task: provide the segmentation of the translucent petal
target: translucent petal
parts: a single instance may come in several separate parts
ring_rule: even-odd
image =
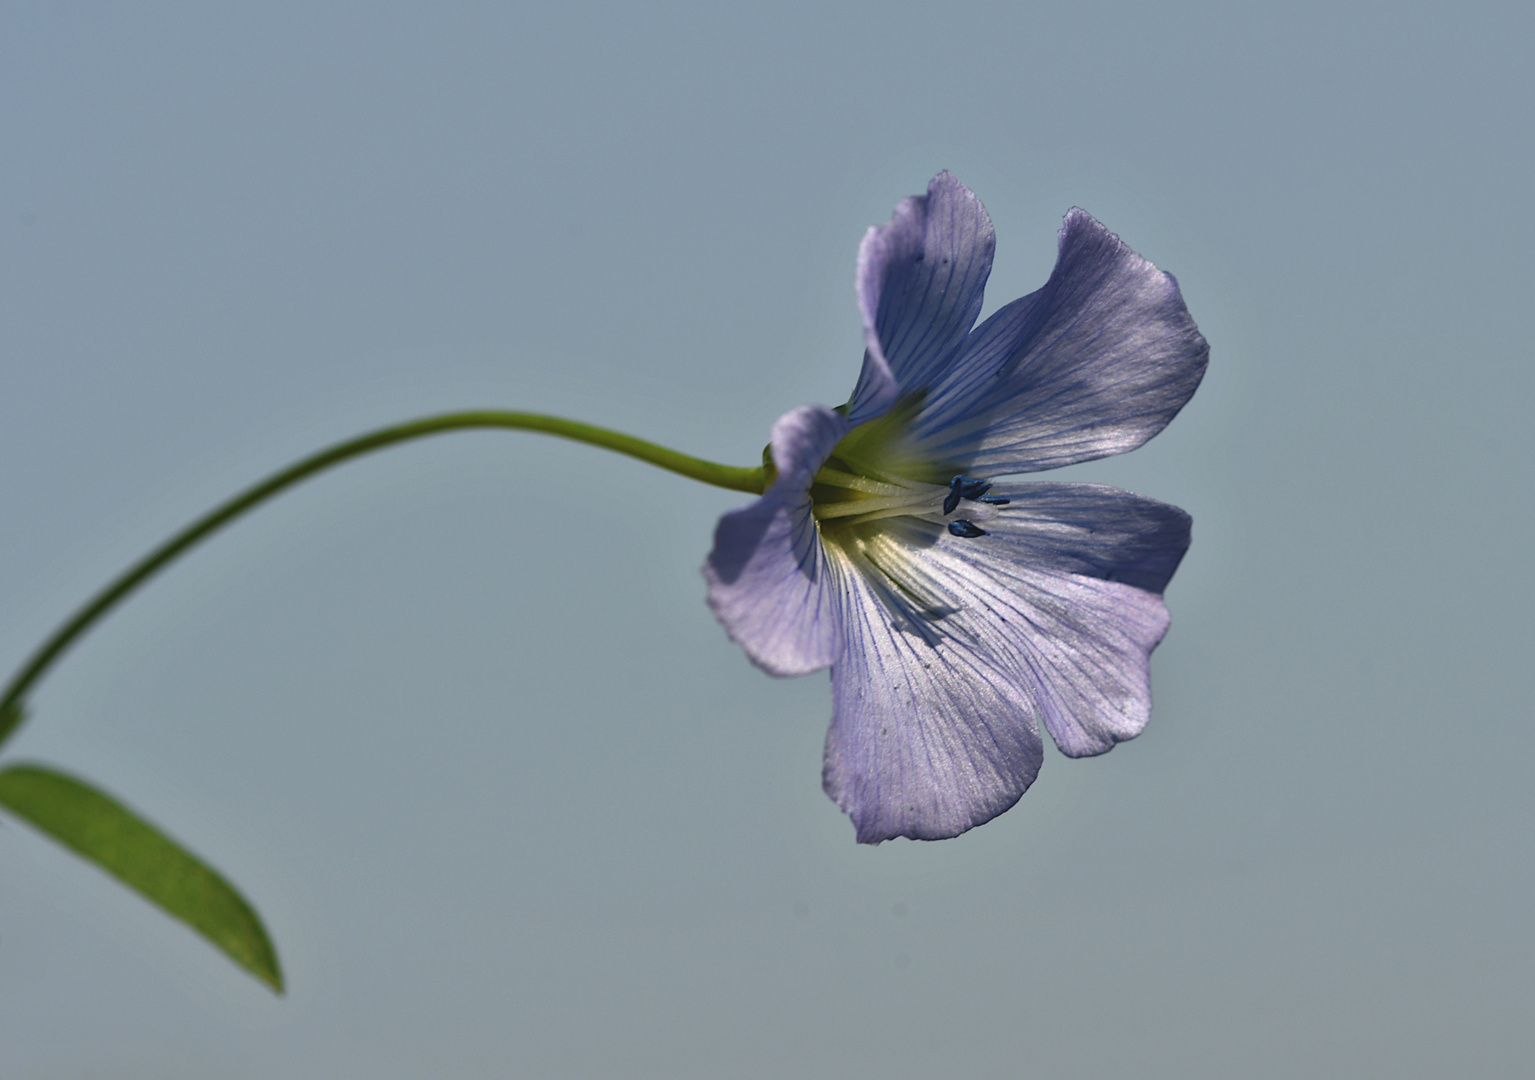
[[[841,655],[843,642],[834,569],[827,562],[811,510],[809,487],[817,470],[849,427],[842,415],[819,406],[801,406],[775,422],[770,445],[777,476],[768,491],[754,503],[723,515],[716,529],[714,546],[703,568],[710,605],[732,639],[741,645],[754,662],[774,675],[802,674],[828,667]]]
[[[1123,582],[1149,592],[1162,593],[1190,544],[1192,518],[1180,508],[1102,484],[1047,483],[993,484],[989,497],[1010,500],[988,527],[1012,560],[1039,570]]]
[[[842,618],[848,638],[848,651],[832,672],[834,716],[826,740],[823,784],[829,796],[852,818],[859,843],[876,843],[902,835],[915,839],[940,839],[958,835],[1010,808],[1034,780],[1043,759],[1033,689],[1027,674],[976,638],[973,619],[962,627],[923,626],[924,614],[901,610],[903,594],[864,569],[855,569],[849,559]]]
[[[1151,714],[1149,656],[1168,628],[1169,618],[1160,595],[1126,582],[1129,577],[1164,584],[1187,545],[1187,523],[1146,513],[1112,536],[1090,534],[1075,523],[1056,524],[1007,508],[988,524],[988,537],[946,546],[934,574],[952,574],[969,584],[971,602],[989,614],[991,633],[1006,640],[1032,674],[1044,723],[1061,751],[1072,758],[1100,754],[1142,732]]]
[[[1003,308],[970,334],[958,357],[934,383],[908,437],[929,456],[982,475],[998,475],[1051,468],[1132,450],[1160,431],[1195,392],[1207,365],[1208,347],[1188,313],[1174,278],[1138,256],[1083,210],[1072,209],[1061,232],[1058,262],[1044,288]]]
[[[1176,508],[1096,485],[1043,484],[993,488],[993,495],[1010,499],[988,522],[985,537],[955,537],[932,522],[890,518],[849,533],[836,533],[828,547],[846,582],[842,619],[849,646],[833,670],[834,717],[827,741],[824,781],[827,792],[853,819],[860,842],[878,842],[898,835],[931,840],[956,835],[1011,807],[1032,782],[1042,757],[1036,721],[1041,718],[1062,751],[1071,757],[1101,753],[1141,732],[1150,714],[1149,656],[1169,622],[1159,595],[1188,544],[1188,517]]]
[[[859,304],[864,323],[866,351],[861,375],[849,405],[849,418],[855,425],[887,412],[901,394],[923,389],[950,364],[980,312],[995,245],[994,230],[985,209],[973,193],[948,172],[942,172],[930,182],[927,194],[902,200],[886,226],[869,229],[860,248],[856,278]]]

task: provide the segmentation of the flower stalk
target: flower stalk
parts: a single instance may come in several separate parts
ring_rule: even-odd
[[[303,459],[243,491],[184,528],[119,575],[50,635],[8,682],[0,696],[0,742],[19,725],[24,716],[25,696],[72,644],[129,595],[189,549],[255,507],[291,487],[334,466],[384,448],[420,438],[460,430],[501,429],[540,432],[611,450],[711,485],[760,495],[766,487],[763,467],[734,467],[703,460],[638,438],[593,425],[544,414],[502,411],[467,411],[429,417],[379,429],[325,449]]]

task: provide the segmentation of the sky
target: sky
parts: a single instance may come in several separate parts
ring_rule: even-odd
[[[38,760],[92,779],[201,854],[242,888],[274,935],[289,987],[278,999],[190,932],[14,819],[0,821],[0,1080],[157,1077],[1058,1077],[1525,1077],[1535,1057],[1534,675],[1530,332],[1535,17],[1527,5],[1108,3],[40,4],[0,5],[0,658],[14,665],[81,600],[139,554],[234,490],[323,445],[384,424],[462,407],[540,410],[607,425],[726,463],[756,464],[774,418],[797,404],[846,400],[862,355],[852,269],[862,232],[947,167],[984,200],[998,231],[987,313],[1045,282],[1063,214],[1079,204],[1177,280],[1212,352],[1205,384],[1168,429],[1140,450],[1048,476],[1111,483],[1189,510],[1194,544],[1166,595],[1173,627],[1153,658],[1154,715],[1144,735],[1100,758],[1069,761],[1053,750],[1019,806],[959,839],[864,846],[819,786],[830,695],[825,675],[775,681],[751,666],[710,616],[699,571],[717,516],[745,499],[585,447],[518,432],[460,433],[374,455],[298,488],[196,551],[101,625],[32,696],[34,715],[0,760]]]

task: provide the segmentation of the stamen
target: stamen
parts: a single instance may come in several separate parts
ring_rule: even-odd
[[[973,500],[979,500],[992,486],[990,482],[979,480],[965,476],[956,478],[962,481],[960,492],[963,498]]]
[[[921,505],[922,500],[908,496],[900,497],[876,497],[828,503],[817,503],[814,508],[815,515],[821,519],[844,517],[856,515],[887,516],[884,511],[893,511],[898,514],[906,514]]]
[[[987,496],[992,483],[961,474],[953,476],[947,488],[899,477],[878,479],[823,466],[817,473],[814,482],[817,489],[813,512],[818,520],[839,525],[857,525],[892,517],[910,517],[945,525],[966,500],[970,504],[959,528],[949,527],[955,536],[987,535],[976,523],[988,521],[997,513],[995,507],[1007,504],[1008,499]]]
[[[943,513],[947,515],[953,513],[961,500],[964,477],[956,474],[951,480],[948,493],[943,501]]]
[[[953,536],[969,539],[987,535],[986,531],[966,519],[956,519],[948,523],[948,530]]]
[[[962,474],[956,474],[950,481],[948,494],[943,502],[943,511],[945,515],[953,513],[962,498],[981,502],[991,486],[991,482],[979,480]]]
[[[908,489],[894,484],[886,483],[862,476],[847,473],[827,467],[822,467],[815,476],[815,483],[877,495],[893,496],[906,494]]]

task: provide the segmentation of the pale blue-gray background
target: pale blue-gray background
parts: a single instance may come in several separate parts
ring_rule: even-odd
[[[860,359],[851,270],[861,232],[949,167],[987,202],[1000,238],[987,311],[1044,282],[1063,211],[1080,203],[1179,281],[1214,351],[1205,387],[1145,450],[1074,471],[1182,505],[1195,515],[1195,545],[1167,596],[1175,623],[1154,664],[1156,714],[1145,736],[1096,761],[1050,758],[1018,808],[958,841],[863,848],[818,787],[827,680],[772,681],[752,668],[709,617],[698,572],[716,515],[742,499],[591,450],[524,434],[462,434],[389,452],[313,482],[201,549],[103,626],[46,682],[6,758],[40,758],[95,779],[207,856],[247,892],[274,932],[292,989],[279,1001],[181,927],[12,820],[0,827],[0,1078],[135,1077],[1514,1077],[1535,1062],[1535,818],[1531,554],[1532,32],[1527,4],[914,4],[3,5],[0,41],[0,655],[8,667],[107,576],[219,497],[319,445],[389,421],[464,406],[567,412],[730,462],[754,463],[775,416],[800,402],[844,400]]]

